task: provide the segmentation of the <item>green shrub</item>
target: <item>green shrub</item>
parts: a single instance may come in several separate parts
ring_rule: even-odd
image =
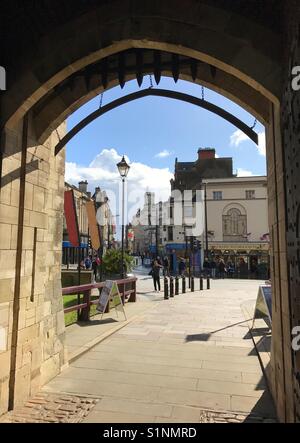
[[[121,250],[111,249],[109,249],[103,257],[102,262],[102,270],[105,275],[109,275],[120,274],[121,272],[122,253]],[[130,272],[132,269],[134,260],[131,256],[124,252],[124,261],[126,272]]]

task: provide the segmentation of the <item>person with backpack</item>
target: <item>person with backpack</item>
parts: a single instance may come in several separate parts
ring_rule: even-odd
[[[92,265],[92,262],[90,256],[87,256],[84,262],[85,268],[85,269],[90,270]]]

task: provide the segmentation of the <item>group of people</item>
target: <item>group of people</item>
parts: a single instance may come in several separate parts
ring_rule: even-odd
[[[216,261],[213,259],[209,261],[206,257],[203,264],[203,270],[206,276],[210,276],[210,277],[214,278],[218,277],[223,278],[225,277],[225,273],[232,274],[233,274],[234,270],[233,265],[232,267],[231,262],[226,264],[222,258],[220,258]]]
[[[205,257],[202,268],[202,273],[205,277],[218,278],[224,279],[225,277],[229,278],[233,278],[239,275],[240,277],[247,276],[249,272],[247,263],[241,256],[236,266],[230,259],[225,262],[222,257],[218,257],[209,259]],[[158,255],[152,261],[151,266],[151,270],[149,273],[153,279],[154,289],[157,293],[161,290],[160,279],[161,270],[163,276],[170,276],[170,265],[169,258],[165,255],[162,260]],[[179,258],[178,265],[178,274],[181,276],[186,275],[187,269],[186,259],[182,258]],[[253,259],[250,264],[250,274],[256,279],[258,270],[257,262]]]
[[[98,267],[100,266],[101,262],[100,257],[99,259],[98,255],[94,255],[92,258],[92,255],[88,255],[84,260],[82,260],[80,265],[81,269],[90,270],[92,270],[94,275],[95,280],[97,279]]]
[[[234,264],[230,259],[225,263],[224,259],[218,257],[216,260],[212,259],[210,261],[206,258],[203,264],[203,268],[205,275],[214,278],[225,278],[225,274],[229,278],[233,278],[236,273],[237,273],[241,276],[248,274],[248,265],[244,259],[240,258],[236,268]],[[251,273],[256,274],[257,270],[257,263],[253,261],[251,263]]]

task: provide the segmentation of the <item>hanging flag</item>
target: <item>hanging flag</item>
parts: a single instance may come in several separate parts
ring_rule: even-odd
[[[260,238],[260,240],[265,241],[269,241],[270,234],[268,233],[263,234]]]
[[[89,232],[92,248],[97,251],[100,247],[100,240],[98,224],[97,225],[95,206],[93,201],[90,201],[86,202],[86,208],[88,220]]]
[[[78,222],[76,210],[73,190],[64,192],[64,210],[66,222],[69,241],[74,247],[80,247],[80,240]]]
[[[245,235],[243,235],[244,238],[248,238],[251,234],[252,233],[248,233]]]

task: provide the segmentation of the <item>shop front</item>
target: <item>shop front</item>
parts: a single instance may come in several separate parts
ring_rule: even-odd
[[[221,243],[215,243],[211,242],[209,245],[209,254],[210,260],[214,260],[217,264],[220,259],[223,259],[226,265],[227,277],[238,278],[269,279],[270,274],[269,243],[253,243],[229,244],[225,242]]]

